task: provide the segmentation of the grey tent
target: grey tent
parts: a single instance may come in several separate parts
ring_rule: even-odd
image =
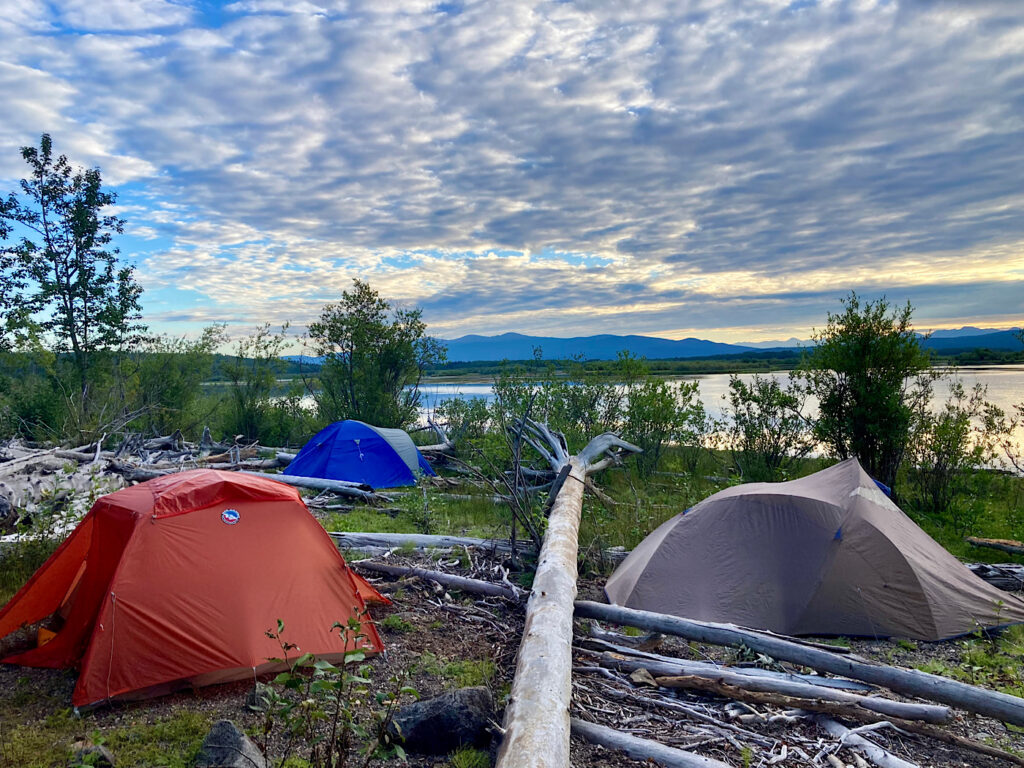
[[[795,635],[900,636],[924,640],[939,640],[997,626],[1024,622],[1024,602],[985,583],[918,527],[881,490],[853,458],[804,478],[783,483],[753,483],[725,489],[662,524],[632,551],[606,583],[606,596],[614,604],[701,620],[726,622]]]

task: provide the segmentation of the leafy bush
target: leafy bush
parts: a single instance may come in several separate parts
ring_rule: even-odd
[[[884,297],[874,302],[862,302],[855,292],[843,301],[843,313],[829,314],[826,328],[813,336],[816,345],[804,361],[799,373],[809,393],[818,399],[819,415],[814,425],[815,436],[840,460],[855,456],[870,475],[893,488],[907,447],[918,403],[927,400],[930,391],[929,358],[911,324],[912,308],[909,303],[901,309],[892,308]]]
[[[776,377],[755,375],[749,385],[733,374],[729,382],[728,404],[730,420],[727,428],[733,461],[744,481],[776,481],[782,478],[797,460],[807,455],[813,447],[807,421],[803,415],[805,396],[802,389],[790,378],[784,385]]]
[[[967,391],[960,382],[953,382],[948,400],[937,413],[924,406],[919,408],[908,450],[911,466],[908,472],[916,503],[923,509],[946,517],[961,534],[971,532],[982,512],[978,483],[988,478],[975,471],[995,462],[998,455],[999,440],[1007,428],[1003,412],[986,400],[986,389],[979,384]]]
[[[370,757],[405,756],[402,747],[392,741],[387,729],[403,695],[419,698],[416,690],[404,684],[407,674],[403,672],[390,678],[391,690],[371,693],[368,664],[349,670],[367,658],[358,646],[366,637],[362,632],[363,616],[352,616],[345,623],[337,622],[332,626],[347,650],[340,668],[307,652],[295,658],[288,655],[298,647],[284,639],[284,623],[278,619],[276,629],[267,630],[266,635],[280,644],[283,656],[269,660],[286,666],[286,670],[277,675],[264,697],[267,708],[262,731],[261,747],[265,753],[272,734],[280,729],[283,747],[274,764],[284,766],[305,749],[310,768],[340,768],[347,765],[358,742],[362,742],[361,750],[368,764]]]

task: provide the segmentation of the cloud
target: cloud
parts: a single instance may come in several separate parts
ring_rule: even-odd
[[[217,10],[176,2],[35,4],[21,0],[0,66],[8,106],[0,121],[5,146],[34,142],[45,129],[76,162],[101,165],[109,182],[123,184],[134,233],[148,246],[138,255],[149,308],[170,319],[165,292],[178,287],[202,299],[207,316],[307,320],[359,276],[388,296],[425,307],[428,321],[442,331],[638,332],[767,328],[802,336],[850,288],[920,299],[919,316],[955,321],[1019,315],[1024,228],[1019,180],[1024,177],[1024,10],[1008,2],[745,3],[733,0],[627,5],[590,2],[339,3],[244,0]],[[0,177],[20,174],[16,157],[0,157]]]

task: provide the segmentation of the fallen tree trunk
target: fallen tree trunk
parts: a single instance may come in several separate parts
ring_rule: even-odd
[[[491,582],[435,571],[412,567],[396,566],[363,560],[353,562],[349,564],[368,571],[394,576],[410,576],[433,581],[443,586],[477,594],[496,597],[502,597],[515,601],[521,600],[524,595],[523,591],[511,585],[496,584]]]
[[[884,715],[933,723],[946,723],[952,718],[949,707],[895,701],[874,697],[869,697],[796,679],[747,674],[734,668],[711,668],[682,661],[672,664],[641,659],[627,659],[615,654],[606,653],[601,655],[600,666],[627,671],[645,669],[653,675],[658,686],[667,688],[682,687],[694,687],[693,681],[698,678],[732,686],[745,690],[839,703],[860,707]]]
[[[106,471],[121,475],[125,481],[137,483],[143,482],[177,472],[179,469],[163,469],[141,468],[113,459],[108,461],[106,467]]]
[[[841,678],[778,671],[749,666],[725,666],[710,662],[688,660],[656,654],[639,649],[593,638],[581,641],[582,646],[625,656],[651,660],[676,669],[692,668],[711,671],[723,669],[741,674],[783,679],[860,693],[873,692],[876,688],[865,683]],[[689,674],[685,672],[662,672],[659,674]]]
[[[523,636],[517,657],[516,669],[504,722],[504,735],[496,763],[497,768],[568,768],[569,748],[573,623],[573,603],[576,594],[578,534],[586,476],[618,460],[612,449],[634,452],[640,451],[610,432],[596,437],[577,456],[569,457],[564,437],[549,430],[546,426],[524,418],[521,422],[521,437],[548,459],[556,472],[568,465],[568,474],[554,501],[540,552],[531,594],[527,605]],[[550,450],[540,447],[537,440],[544,440]]]
[[[840,739],[843,744],[863,752],[870,761],[880,768],[919,768],[918,764],[909,762],[898,757],[870,741],[851,731],[839,723],[827,717],[819,717],[815,720],[831,735]]]
[[[1024,699],[919,671],[872,664],[730,625],[702,622],[666,615],[585,601],[575,603],[577,617],[596,619],[671,634],[700,642],[735,647],[742,645],[776,659],[803,665],[821,671],[886,687],[898,693],[939,702],[998,719],[1019,726],[1024,725]]]
[[[417,549],[452,549],[466,547],[472,547],[490,551],[511,554],[512,550],[511,542],[504,539],[482,539],[466,537],[414,534],[394,534],[351,532],[328,532],[339,546],[351,549],[359,549],[372,548],[391,549],[411,547]],[[531,548],[527,542],[517,542],[516,550],[521,553],[529,552]]]
[[[359,498],[370,504],[388,499],[386,497],[375,493],[369,485],[340,481],[281,474],[273,474],[258,472],[242,471],[242,474],[248,474],[273,480],[298,487],[330,491],[339,495]]]
[[[975,537],[967,537],[965,540],[974,546],[994,549],[1014,554],[1024,554],[1024,543],[1015,540],[995,539]]]
[[[644,739],[603,726],[571,717],[571,730],[573,734],[589,742],[611,749],[622,751],[633,759],[641,761],[651,761],[666,768],[729,768],[729,764],[690,752],[666,746],[654,741]]]
[[[776,693],[751,690],[720,681],[697,677],[676,678],[675,687],[701,691],[737,701],[817,712],[866,724],[887,722],[905,731],[952,745],[1024,766],[1024,758],[994,747],[959,736],[943,729],[911,720],[885,715],[866,709],[860,704],[850,704],[819,699],[807,699]]]

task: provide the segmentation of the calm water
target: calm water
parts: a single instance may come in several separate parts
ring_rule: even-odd
[[[1024,402],[1024,366],[1001,366],[960,370],[958,377],[967,390],[977,383],[987,387],[989,401],[1008,412],[1018,403]],[[483,398],[490,401],[494,396],[490,383],[468,383],[448,384],[428,383],[421,386],[423,411],[430,413],[439,402],[453,398]],[[723,396],[728,393],[729,374],[712,374],[681,378],[687,380],[698,380],[701,399],[708,411],[718,417],[723,414],[724,402]],[[932,406],[939,407],[947,399],[950,381],[942,380],[936,384]],[[784,380],[789,374],[785,371],[768,374]],[[753,379],[753,374],[741,374],[740,378],[748,382]],[[810,410],[815,407],[815,403],[808,403]]]

